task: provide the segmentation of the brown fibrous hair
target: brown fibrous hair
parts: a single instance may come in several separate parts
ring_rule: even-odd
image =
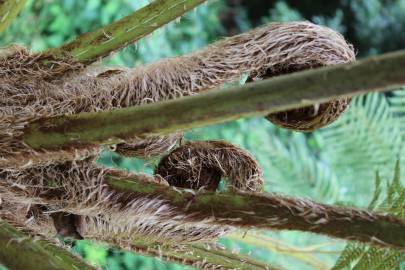
[[[155,171],[155,174],[159,175],[165,179],[171,186],[196,189],[216,190],[220,184],[221,177],[226,177],[228,186],[232,190],[257,192],[262,190],[264,181],[262,170],[252,155],[246,151],[230,143],[222,141],[197,141],[195,142],[189,142],[175,149],[166,156],[162,158]]]
[[[226,38],[199,51],[183,56],[165,59],[145,66],[129,69],[99,71],[93,67],[84,68],[70,59],[68,61],[52,59],[52,65],[43,66],[41,55],[28,53],[24,48],[18,47],[0,56],[0,64],[4,69],[0,82],[2,97],[0,104],[0,166],[12,169],[17,169],[73,160],[80,160],[99,154],[100,148],[96,145],[79,145],[74,147],[54,150],[44,149],[35,150],[26,145],[21,139],[25,126],[37,119],[47,117],[99,111],[139,105],[196,94],[219,86],[229,81],[238,81],[244,73],[254,80],[279,75],[296,68],[302,69],[350,62],[354,60],[354,51],[341,35],[330,29],[307,22],[292,22],[290,23],[273,23],[233,37]],[[173,147],[176,135],[166,138],[162,137],[149,139],[135,137],[119,145],[115,148],[124,155],[138,155],[142,157],[162,154]],[[290,114],[278,114],[268,117],[274,121],[279,118],[280,123],[291,119]],[[318,110],[330,114],[342,111],[344,106],[340,103],[337,109]],[[151,150],[150,153],[140,150],[139,145]],[[323,117],[321,123],[327,123]]]
[[[168,185],[166,181],[160,177],[137,174],[103,168],[96,165],[92,159],[82,161],[68,162],[57,165],[41,166],[18,171],[1,170],[0,192],[2,199],[0,210],[0,217],[14,223],[25,224],[27,229],[50,238],[59,233],[69,236],[76,234],[81,238],[85,238],[108,242],[123,247],[130,245],[133,241],[141,239],[147,242],[179,243],[202,242],[211,241],[234,229],[230,226],[212,224],[210,220],[196,218],[197,213],[193,214],[187,214],[159,198],[159,194],[148,196],[138,194],[134,192],[123,192],[112,189],[107,182],[108,177],[112,175],[116,178],[126,179],[131,178],[163,185]]]
[[[192,95],[218,87],[229,81],[237,81],[245,73],[252,81],[300,70],[322,66],[347,63],[354,60],[353,49],[341,35],[328,28],[306,22],[273,23],[240,35],[224,39],[199,51],[184,56],[166,59],[133,69],[99,69],[92,66],[87,68],[68,57],[61,60],[50,55],[33,54],[21,47],[15,46],[0,55],[0,172],[1,218],[26,225],[28,229],[48,235],[56,232],[77,235],[116,243],[121,246],[131,245],[131,239],[142,237],[149,241],[177,242],[181,243],[212,240],[234,229],[230,226],[215,225],[206,220],[192,219],[157,196],[148,197],[116,191],[110,188],[105,180],[110,173],[123,178],[129,177],[187,188],[214,190],[223,176],[231,190],[261,191],[263,183],[262,172],[256,161],[250,154],[236,146],[225,142],[213,141],[187,143],[174,150],[162,159],[156,170],[156,176],[137,175],[100,167],[93,162],[102,149],[97,144],[58,149],[31,149],[21,138],[25,128],[30,122],[47,117],[111,110],[124,107],[135,106]],[[170,135],[147,138],[134,137],[116,145],[114,149],[122,155],[148,158],[165,153],[173,148],[181,137],[181,132]],[[311,129],[315,126],[303,124],[300,108],[298,111],[274,114],[269,119],[288,128]],[[331,109],[323,104],[311,111],[334,117],[344,110],[341,100]],[[64,218],[67,214],[69,228],[56,226],[55,219]],[[319,122],[323,125],[331,121],[325,118]]]

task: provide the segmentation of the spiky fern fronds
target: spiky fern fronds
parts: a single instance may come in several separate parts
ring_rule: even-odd
[[[393,164],[402,153],[404,140],[405,120],[404,121],[405,110],[403,104],[405,104],[405,96],[403,90],[397,90],[387,95],[381,94],[372,94],[356,98],[352,103],[350,110],[335,124],[315,134],[316,140],[322,150],[320,158],[335,172],[340,184],[343,189],[345,199],[349,198],[355,203],[369,201],[372,193],[372,187],[369,180],[374,178],[374,171],[378,170],[382,179],[388,180],[391,174],[390,164]],[[357,192],[362,189],[364,192]]]
[[[363,244],[353,243],[349,243],[342,253],[336,264],[332,270],[344,270],[346,269],[367,270],[371,269],[376,270],[400,269],[400,265],[405,259],[405,254],[399,250],[373,247],[369,247]],[[376,182],[374,196],[370,204],[370,208],[374,209],[375,208],[401,218],[405,217],[405,186],[401,182],[400,164],[398,160],[396,165],[394,177],[392,181],[388,182],[385,198],[383,198],[381,190],[383,189],[381,179],[377,173]]]

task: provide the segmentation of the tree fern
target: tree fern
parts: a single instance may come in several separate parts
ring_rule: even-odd
[[[330,127],[309,135],[279,130],[258,119],[233,123],[224,132],[219,126],[214,134],[202,136],[205,137],[225,138],[242,145],[254,153],[266,172],[267,190],[287,193],[299,196],[307,196],[331,202],[341,201],[362,206],[363,202],[371,199],[370,208],[377,208],[381,211],[397,212],[397,215],[404,216],[405,208],[405,190],[401,182],[401,172],[398,168],[392,181],[387,181],[392,174],[392,165],[401,154],[404,138],[405,122],[404,113],[405,95],[403,90],[397,90],[388,95],[378,94],[373,94],[355,99],[349,111],[336,123]],[[336,264],[335,269],[347,269],[352,264],[357,265],[355,269],[398,269],[400,260],[405,260],[398,251],[370,248],[356,244],[349,244]],[[309,240],[317,237],[311,235],[302,235]],[[373,197],[373,188],[372,181],[375,177],[375,192]],[[286,242],[294,242],[289,237],[283,238]],[[380,172],[375,175],[376,168]]]

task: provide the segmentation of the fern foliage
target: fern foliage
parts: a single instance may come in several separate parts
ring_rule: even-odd
[[[350,243],[344,250],[332,270],[344,270],[348,269],[357,270],[401,270],[401,263],[405,261],[405,254],[399,250],[370,247],[363,244],[354,243]],[[381,179],[377,173],[374,196],[370,204],[369,208],[391,214],[401,218],[405,218],[405,185],[401,184],[400,164],[398,161],[397,163],[394,176],[392,181],[389,181],[385,189],[385,197],[381,191],[383,189]]]
[[[373,192],[371,182],[374,177],[375,171],[378,170],[383,180],[388,180],[392,171],[391,166],[398,158],[403,162],[405,158],[401,158],[405,139],[404,135],[405,125],[405,95],[402,89],[385,94],[377,93],[355,98],[349,110],[334,124],[329,127],[314,134],[321,150],[321,159],[335,172],[340,184],[342,199],[358,206],[367,206],[357,203],[369,201]]]

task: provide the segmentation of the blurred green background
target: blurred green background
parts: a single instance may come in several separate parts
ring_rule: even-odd
[[[376,170],[380,173],[382,180],[392,179],[396,160],[401,159],[405,130],[405,95],[403,89],[394,89],[387,94],[372,94],[355,99],[347,113],[331,126],[313,133],[305,134],[281,130],[263,119],[258,118],[238,121],[191,131],[185,137],[190,140],[211,139],[224,139],[251,151],[264,169],[266,181],[266,191],[313,199],[321,202],[366,207],[372,197]],[[341,32],[355,46],[359,58],[366,56],[405,48],[405,0],[378,0],[286,1],[238,0],[209,1],[184,17],[162,28],[136,44],[129,46],[114,56],[104,61],[106,65],[124,65],[130,67],[138,66],[165,57],[188,53],[225,36],[233,35],[259,25],[273,21],[308,20],[331,27]],[[97,28],[122,17],[147,4],[147,0],[59,0],[30,1],[18,18],[6,32],[0,35],[0,44],[21,43],[35,51],[58,46],[80,34]],[[294,232],[260,232],[252,245],[247,239],[220,239],[219,243],[227,248],[253,257],[262,261],[281,265],[289,269],[329,269],[335,262],[344,246],[345,242],[309,234]],[[76,243],[74,249],[92,263],[111,270],[124,269],[183,269],[182,266],[164,263],[158,260],[81,241]],[[106,151],[100,159],[101,164],[138,171],[151,172],[157,161],[153,160],[144,161],[121,157]]]

